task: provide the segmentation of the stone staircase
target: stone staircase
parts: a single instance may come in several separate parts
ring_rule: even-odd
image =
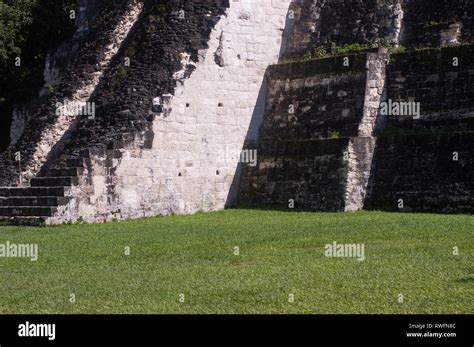
[[[59,159],[49,164],[52,149],[74,128],[73,123],[80,123],[79,115],[72,115],[64,112],[57,116],[57,106],[48,106],[40,109],[32,118],[21,138],[4,153],[0,153],[0,220],[5,220],[13,224],[26,225],[36,225],[49,224],[53,219],[62,222],[78,219],[69,217],[77,203],[74,199],[81,194],[81,183],[88,182],[84,174],[91,154],[88,149],[63,154],[64,159]],[[62,72],[62,84],[57,87],[58,91],[54,97],[62,102],[66,97],[68,102],[83,103],[90,101],[91,96],[98,87],[105,73],[109,70],[123,43],[130,34],[142,11],[145,2],[138,0],[121,0],[112,5],[107,5],[100,9],[102,14],[107,13],[109,18],[92,23],[88,31],[87,43],[81,46],[82,38],[72,42],[79,47],[72,64]],[[20,169],[12,159],[15,152],[21,152],[23,160]],[[27,186],[18,185],[19,173],[25,178],[31,178]],[[57,105],[54,101],[50,105]],[[51,123],[45,122],[46,118]],[[60,155],[56,152],[53,156]]]
[[[68,205],[73,198],[73,187],[78,185],[81,177],[85,171],[85,166],[88,159],[83,157],[69,159],[47,170],[44,176],[39,176],[31,179],[30,186],[20,187],[0,187],[0,220],[4,220],[16,225],[31,225],[35,226],[39,225],[48,224],[47,220],[55,215],[58,211],[60,207]]]
[[[82,118],[95,117],[95,115],[84,116],[82,112],[76,113],[75,108],[87,103],[98,102],[90,99],[97,90],[112,67],[114,61],[118,59],[120,50],[126,38],[133,34],[132,29],[138,21],[144,5],[143,1],[135,0],[122,0],[100,6],[99,16],[107,17],[90,23],[87,35],[78,39],[74,37],[68,44],[75,48],[58,53],[60,57],[52,56],[51,61],[59,61],[66,60],[54,68],[54,74],[59,74],[58,81],[53,86],[54,91],[31,102],[32,107],[27,107],[25,111],[28,115],[28,123],[13,124],[23,129],[16,142],[10,144],[4,153],[4,158],[0,157],[0,165],[4,165],[4,171],[0,166],[0,185],[10,186],[18,183],[18,166],[13,159],[16,152],[20,152],[22,157],[21,174],[24,178],[34,177],[51,156],[51,152],[56,149],[61,142],[70,135]],[[47,83],[50,76],[45,76]]]
[[[147,148],[151,145],[150,139],[146,137],[146,133],[136,132],[125,132],[108,141],[104,146],[73,150],[54,160],[50,166],[31,179],[28,186],[0,187],[0,221],[5,221],[9,224],[18,225],[38,226],[52,224],[58,224],[80,220],[82,216],[77,208],[90,195],[94,193],[92,178],[98,172],[94,172],[94,167],[102,172],[113,170],[113,161],[120,159],[126,150],[139,150]]]
[[[129,138],[123,133],[131,131],[146,132],[150,130],[149,124],[158,113],[153,111],[152,102],[156,97],[172,93],[178,81],[188,78],[195,66],[182,58],[180,52],[198,52],[206,48],[211,31],[201,29],[218,24],[229,7],[226,2],[216,1],[197,2],[191,11],[187,11],[186,20],[176,20],[176,14],[182,7],[178,2],[165,6],[157,6],[154,1],[132,0],[106,2],[105,9],[111,9],[109,14],[104,10],[96,17],[100,20],[89,22],[87,36],[80,36],[85,44],[79,47],[73,58],[66,57],[67,67],[58,64],[62,78],[54,94],[47,97],[53,101],[90,102],[97,106],[97,117],[81,115],[58,115],[57,102],[49,103],[33,115],[18,142],[6,154],[6,173],[0,173],[0,218],[16,224],[32,225],[45,224],[58,224],[83,220],[89,222],[99,222],[159,214],[153,209],[168,210],[167,201],[173,201],[173,197],[161,199],[154,197],[159,193],[145,189],[141,190],[142,180],[134,171],[138,171],[150,181],[155,179],[154,172],[135,164],[125,174],[119,170],[118,178],[113,174],[121,160],[140,161],[142,153],[146,164],[149,160],[154,165],[157,155],[150,153],[152,135],[143,140],[134,134]],[[17,152],[22,153],[21,174],[30,183],[28,187],[18,187],[19,168],[12,154]],[[144,202],[138,202],[125,192],[125,197],[121,195],[124,186],[133,188]],[[169,24],[152,27],[146,22],[149,15]],[[91,158],[77,153],[79,149],[93,147]],[[132,55],[134,64],[124,67],[123,62]],[[51,161],[58,156],[63,158],[58,162]],[[153,198],[158,208],[148,202]],[[133,147],[125,154],[127,145]],[[129,198],[131,203],[123,204]],[[89,159],[90,166],[84,164]]]

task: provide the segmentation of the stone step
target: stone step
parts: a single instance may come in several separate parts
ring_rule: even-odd
[[[2,206],[0,209],[0,216],[3,217],[49,217],[53,216],[57,209],[57,207],[50,207],[52,206],[44,207],[36,207],[26,206],[8,207]]]
[[[86,163],[84,158],[71,158],[66,160],[66,166],[70,168],[74,168],[75,167],[80,168],[84,167]]]
[[[44,217],[31,217],[23,216],[21,217],[11,217],[7,218],[3,217],[4,218],[0,217],[0,221],[2,221],[6,222],[11,225],[24,226],[44,226],[46,223],[46,218]]]
[[[65,167],[67,168],[52,169],[48,170],[48,171],[45,177],[74,177],[81,176],[84,172],[85,169],[82,167],[68,167],[70,168]]]
[[[0,197],[20,197],[22,196],[37,197],[56,196],[61,197],[65,196],[65,194],[71,187],[58,186],[54,187],[23,187],[25,188],[17,187],[0,187]]]
[[[36,177],[31,179],[30,183],[32,187],[44,187],[63,186],[67,186],[78,185],[79,181],[79,177]]]
[[[49,206],[55,206],[64,205],[68,203],[72,198],[68,197],[48,196],[46,197],[6,197],[4,198],[0,197],[0,206],[10,207],[27,206],[33,206],[31,207],[40,206],[44,207]]]

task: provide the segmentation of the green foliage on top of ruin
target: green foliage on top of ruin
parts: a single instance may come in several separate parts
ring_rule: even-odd
[[[321,59],[331,57],[356,53],[363,52],[377,47],[376,45],[369,43],[365,44],[354,43],[350,44],[347,44],[339,46],[335,45],[330,48],[319,47],[313,50],[306,52],[303,57],[303,61],[307,61],[317,59]]]
[[[302,58],[303,61],[307,61],[332,57],[351,54],[355,54],[370,51],[379,48],[387,48],[390,53],[398,53],[405,52],[406,48],[403,46],[397,46],[391,43],[390,39],[387,36],[378,42],[358,43],[354,43],[339,45],[333,44],[330,48],[324,47],[318,47],[305,53]]]
[[[393,63],[398,62],[402,63],[409,59],[421,59],[438,67],[442,71],[452,67],[453,59],[455,57],[460,61],[471,61],[472,57],[472,52],[474,45],[469,43],[459,44],[459,45],[443,47],[426,47],[428,46],[415,47],[409,50],[405,49],[391,52],[390,62]]]

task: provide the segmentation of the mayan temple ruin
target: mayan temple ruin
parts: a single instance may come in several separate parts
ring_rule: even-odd
[[[174,214],[185,214],[242,206],[319,211],[356,211],[364,209],[391,211],[450,213],[472,213],[474,209],[474,56],[474,0],[444,0],[428,1],[406,0],[115,0],[78,0],[74,36],[49,52],[44,69],[44,87],[31,102],[16,106],[11,118],[9,145],[0,153],[0,219],[22,225],[61,224],[67,222],[98,222]]]

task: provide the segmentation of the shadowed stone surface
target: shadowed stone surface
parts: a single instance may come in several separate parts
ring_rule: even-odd
[[[52,224],[83,220],[91,222],[221,209],[242,202],[287,208],[291,200],[297,208],[309,210],[355,211],[364,207],[376,209],[445,212],[472,212],[472,121],[474,113],[473,53],[472,42],[472,0],[408,1],[271,0],[137,1],[96,2],[82,1],[78,30],[72,41],[52,52],[45,68],[45,82],[55,86],[53,95],[46,94],[16,109],[10,149],[0,155],[0,183],[9,187],[0,188],[0,216],[19,224]],[[390,55],[383,49],[314,61],[274,65],[283,58],[296,58],[311,50],[355,43],[433,48]],[[57,104],[66,98],[95,103],[96,117],[73,116],[69,118],[56,115]],[[381,103],[390,100],[397,102],[421,102],[420,118],[384,116],[380,111]],[[239,161],[241,149],[257,150],[258,160],[256,167]],[[16,187],[20,173],[30,187]],[[14,158],[15,151],[22,154],[21,170]]]

